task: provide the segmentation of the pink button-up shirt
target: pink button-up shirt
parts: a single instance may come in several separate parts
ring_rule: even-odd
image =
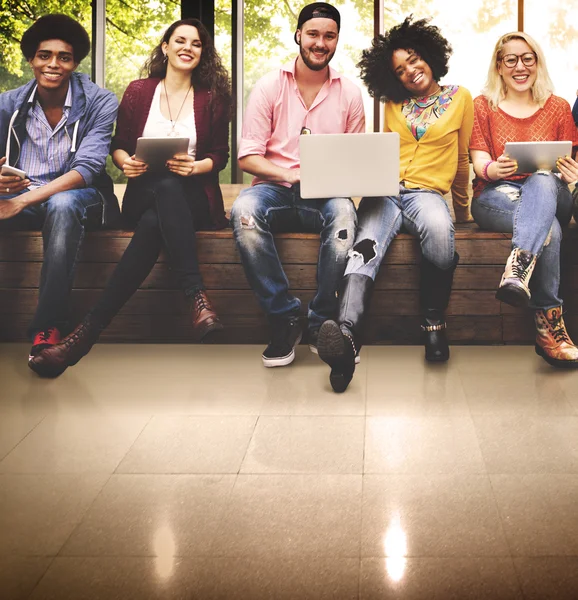
[[[357,86],[329,66],[329,76],[308,110],[301,96],[295,78],[295,60],[283,66],[280,70],[269,73],[259,80],[253,89],[246,109],[238,157],[239,159],[251,155],[260,155],[282,168],[296,168],[300,167],[299,146],[299,138],[302,128],[308,128],[312,134],[339,133],[359,133],[365,131],[365,118],[361,92]],[[252,185],[263,182],[262,178],[254,177]]]

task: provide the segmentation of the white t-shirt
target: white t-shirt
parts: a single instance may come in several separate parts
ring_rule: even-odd
[[[160,81],[155,90],[147,120],[141,137],[164,137],[170,134],[177,137],[188,137],[189,141],[188,154],[194,158],[196,153],[196,143],[197,139],[195,121],[194,108],[187,117],[174,123],[174,131],[170,120],[165,118],[162,114],[160,106],[161,94],[161,83]]]

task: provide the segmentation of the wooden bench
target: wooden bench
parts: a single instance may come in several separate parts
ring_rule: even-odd
[[[448,334],[453,343],[480,344],[528,343],[534,339],[532,312],[512,308],[495,300],[494,294],[511,247],[511,235],[485,232],[470,224],[456,227],[456,248],[461,258],[456,274],[448,315]],[[268,337],[267,321],[246,281],[231,231],[198,232],[198,247],[202,273],[210,297],[226,328],[216,341],[228,343],[265,343]],[[416,239],[402,233],[392,243],[378,277],[365,336],[366,343],[419,343],[418,268],[420,253]],[[102,336],[103,341],[124,342],[191,342],[193,337],[188,308],[181,292],[176,289],[163,255],[141,288],[122,310]],[[40,232],[16,232],[0,235],[0,341],[26,341],[25,331],[35,309],[42,258],[42,241]],[[79,321],[95,302],[132,236],[132,232],[116,231],[87,232],[77,269],[71,305],[73,321]],[[302,301],[303,314],[316,289],[316,267],[320,237],[312,234],[278,234],[276,238],[278,249],[293,291]],[[578,312],[578,228],[571,228],[565,236],[563,256],[563,297],[570,312]],[[570,332],[578,339],[578,319],[571,314],[566,318]]]

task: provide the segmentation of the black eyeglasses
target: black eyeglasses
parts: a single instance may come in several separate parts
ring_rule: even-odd
[[[536,62],[537,58],[535,52],[528,52],[520,55],[512,54],[506,54],[501,58],[501,62],[508,68],[513,68],[517,66],[519,60],[521,60],[523,65],[527,67],[533,66]]]

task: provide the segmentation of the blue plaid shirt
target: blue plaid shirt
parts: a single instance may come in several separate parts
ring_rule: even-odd
[[[72,85],[69,86],[63,109],[62,117],[54,129],[49,124],[42,108],[36,98],[36,86],[27,102],[32,105],[28,113],[26,121],[26,128],[27,136],[23,142],[18,167],[25,171],[31,182],[30,189],[41,187],[59,177],[65,173],[65,166],[69,158],[72,144],[70,136],[65,126],[72,104]]]

